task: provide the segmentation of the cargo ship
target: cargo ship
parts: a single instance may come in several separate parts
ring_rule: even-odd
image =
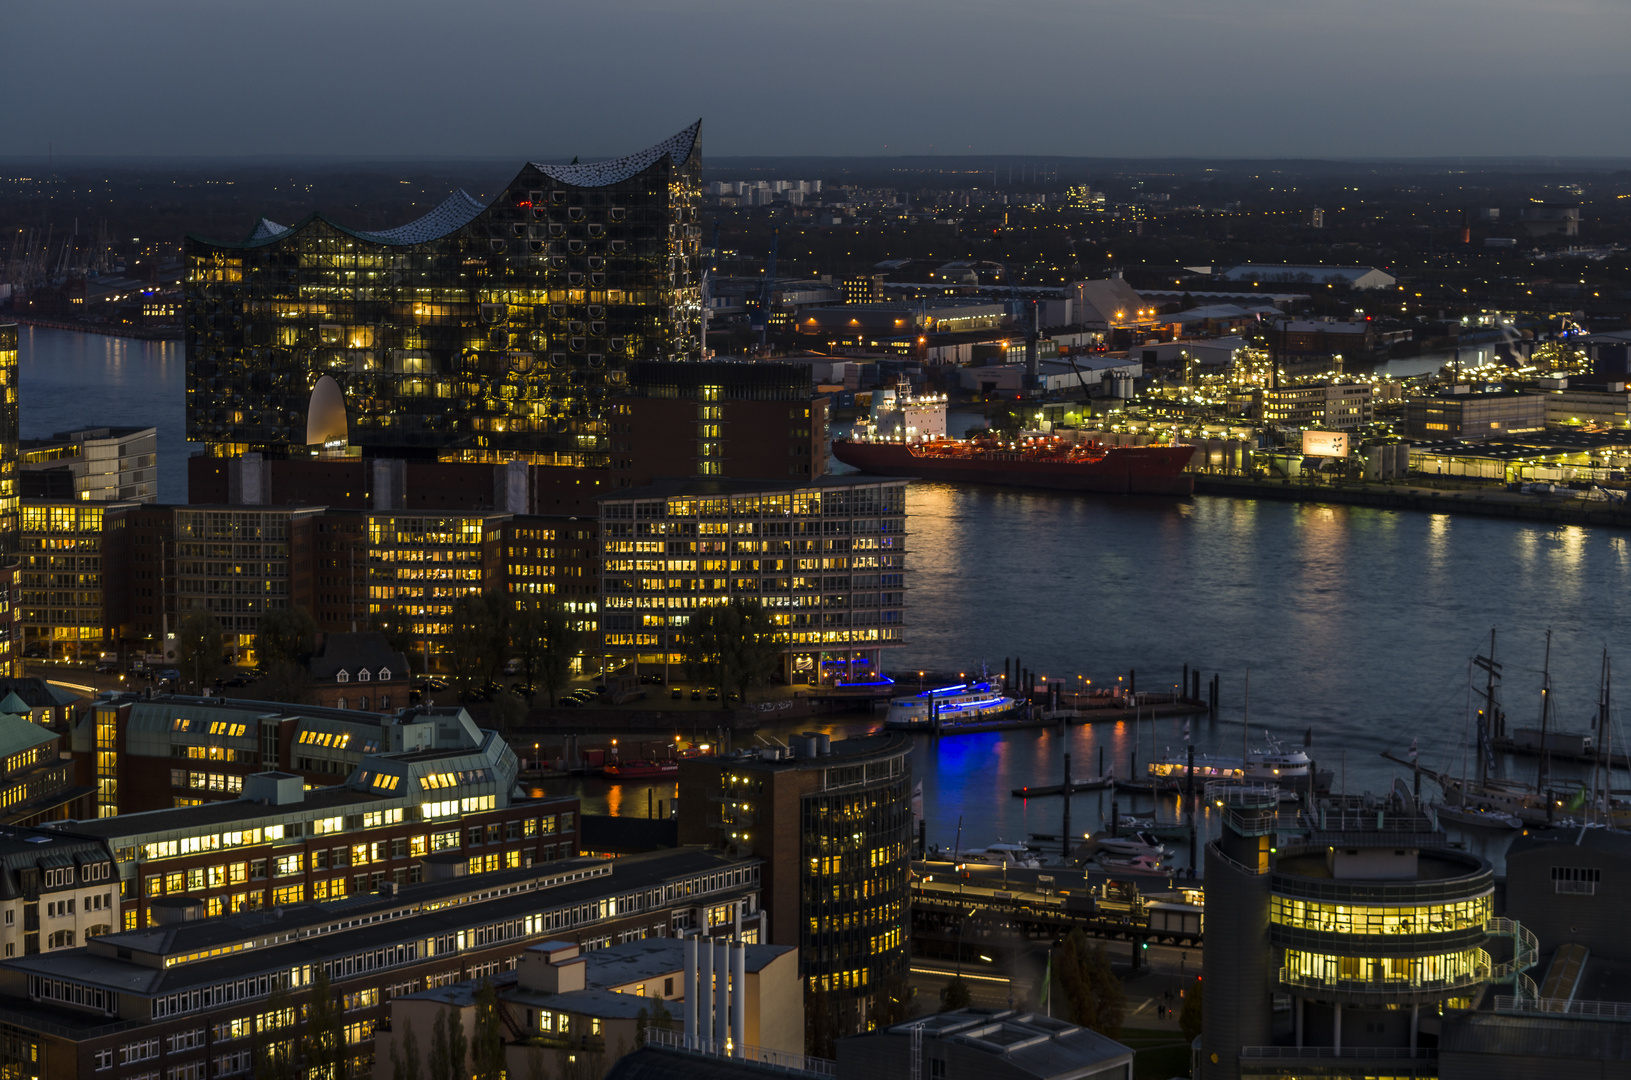
[[[1011,443],[990,439],[959,440],[941,439],[916,443],[834,440],[831,453],[838,461],[869,474],[1076,491],[1127,494],[1192,495],[1194,478],[1185,471],[1195,450],[1188,446],[1143,446],[1109,447],[1094,443],[1078,445],[1056,437],[1040,436]]]

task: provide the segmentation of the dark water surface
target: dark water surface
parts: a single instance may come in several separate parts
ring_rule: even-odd
[[[165,502],[186,501],[185,372],[184,348],[181,342],[153,342],[20,325],[19,340],[21,435],[33,438],[86,427],[109,426],[155,426],[158,430],[159,499]]]
[[[1314,753],[1355,791],[1383,791],[1402,770],[1378,757],[1385,748],[1402,755],[1417,738],[1424,764],[1459,771],[1465,750],[1468,657],[1486,648],[1491,626],[1498,627],[1510,727],[1536,720],[1546,629],[1551,628],[1555,718],[1563,727],[1586,731],[1595,712],[1601,652],[1605,646],[1623,663],[1621,683],[1631,682],[1631,654],[1624,649],[1631,610],[1631,551],[1624,533],[1486,519],[1221,498],[1139,499],[916,484],[910,489],[908,643],[892,657],[891,671],[914,688],[918,669],[967,670],[1014,656],[1049,679],[1111,681],[1135,668],[1141,690],[1171,688],[1186,662],[1222,674],[1223,712],[1217,724],[1197,719],[1190,733],[1200,749],[1239,754],[1248,666],[1252,747],[1264,745],[1264,729],[1290,744],[1312,729]],[[932,841],[950,845],[961,816],[966,844],[1059,829],[1060,799],[1012,799],[1011,787],[1057,781],[1067,748],[1076,774],[1097,773],[1100,752],[1123,773],[1136,737],[1140,768],[1153,750],[1182,752],[1185,721],[1127,722],[920,740],[913,767],[923,781]],[[22,432],[42,435],[82,424],[157,424],[163,500],[184,499],[183,360],[181,346],[22,328]],[[589,811],[645,814],[648,797],[670,799],[673,786],[576,782]],[[1072,828],[1095,829],[1111,797],[1084,793],[1073,800]],[[867,729],[860,722],[825,726],[836,734]],[[1528,776],[1532,761],[1509,765]]]

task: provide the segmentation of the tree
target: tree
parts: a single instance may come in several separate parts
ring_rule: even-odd
[[[411,658],[414,650],[413,624],[411,618],[392,606],[371,614],[368,623],[368,629],[383,634],[389,648]]]
[[[196,689],[202,689],[206,674],[213,674],[220,664],[223,635],[219,622],[209,612],[193,612],[184,617],[178,625],[175,635],[177,666],[184,678],[191,676]]]
[[[1057,951],[1057,960],[1054,966],[1064,993],[1072,1022],[1113,1038],[1119,1034],[1125,1014],[1125,996],[1120,980],[1114,975],[1102,945],[1092,947],[1080,928],[1072,931]]]
[[[469,1080],[467,1040],[464,1030],[461,1014],[458,1009],[450,1008],[444,1012],[447,1028],[447,1040],[450,1069],[449,1080]]]
[[[553,707],[558,703],[558,697],[570,682],[572,663],[582,650],[583,637],[571,615],[559,603],[544,603],[518,617],[519,634],[525,634],[530,640],[530,647],[519,654],[528,683],[544,691],[548,703]]]
[[[527,703],[518,695],[509,689],[504,689],[494,697],[488,716],[489,721],[502,737],[508,738],[516,727],[524,721],[528,713]]]
[[[459,1009],[450,1007],[441,1011],[433,1025],[429,1080],[469,1080],[467,1061],[467,1041],[464,1033],[461,1015]]]
[[[688,674],[693,681],[736,690],[745,701],[749,687],[768,681],[779,661],[781,650],[773,620],[760,603],[751,599],[734,598],[724,605],[694,610],[689,617],[682,643]]]
[[[899,1023],[909,1018],[916,1010],[909,979],[903,971],[886,976],[873,996],[871,1013],[880,1028]]]
[[[255,649],[258,662],[264,667],[280,662],[297,664],[315,651],[317,624],[306,609],[296,604],[285,608],[268,610],[259,621],[255,638]]]
[[[318,964],[312,988],[311,1000],[306,1009],[306,1022],[303,1043],[305,1071],[309,1080],[342,1080],[346,1052],[340,1003],[334,999],[327,971],[323,965]]]
[[[497,991],[490,979],[483,979],[475,996],[475,1014],[471,1044],[471,1063],[475,1080],[503,1080],[506,1053],[503,1026],[499,1011],[500,1005]]]
[[[968,981],[956,974],[945,986],[941,992],[942,1007],[940,1011],[945,1012],[968,1007],[972,1004],[972,996]]]
[[[238,691],[237,696],[244,698],[295,704],[309,703],[312,689],[307,669],[299,663],[285,660],[278,660],[263,666],[264,674],[254,682]]]
[[[1201,1034],[1203,1013],[1203,982],[1198,976],[1185,990],[1183,1004],[1180,1010],[1179,1019],[1180,1028],[1187,1040],[1191,1042]]]
[[[806,1053],[817,1057],[830,1058],[834,1057],[834,1045],[837,1033],[836,1019],[828,991],[819,988],[809,999],[806,1010]]]
[[[494,646],[499,622],[486,596],[472,593],[460,596],[453,604],[448,644],[452,659],[454,679],[462,688],[478,685],[490,679],[499,662],[499,651]]]
[[[391,1050],[392,1072],[392,1080],[421,1080],[421,1063],[419,1049],[414,1028],[411,1024],[405,1024],[401,1039],[393,1041]]]
[[[667,1031],[672,1030],[673,1018],[662,996],[653,994],[649,1006],[643,1006],[636,1014],[637,1042],[640,1046],[645,1045],[648,1028],[655,1028]]]
[[[294,1007],[291,995],[286,988],[280,987],[269,996],[265,1012],[257,1020],[252,1070],[253,1080],[301,1080],[301,1072],[296,1057],[293,1038]]]

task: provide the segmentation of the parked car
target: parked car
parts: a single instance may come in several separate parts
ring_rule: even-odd
[[[709,701],[719,701],[719,694],[717,688],[708,688],[706,698]]]
[[[95,670],[96,674],[112,674],[117,672],[117,664],[110,662],[103,662],[96,665]]]
[[[690,693],[690,700],[694,701],[698,701],[702,700],[702,693],[700,689],[692,689]]]
[[[678,686],[671,689],[671,700],[682,700],[683,692]]]

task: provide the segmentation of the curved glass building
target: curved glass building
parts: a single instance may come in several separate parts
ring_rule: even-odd
[[[1441,1018],[1475,1007],[1495,982],[1509,981],[1515,994],[1534,996],[1534,985],[1523,972],[1536,962],[1536,938],[1513,921],[1494,917],[1494,869],[1485,859],[1448,846],[1431,817],[1418,811],[1407,795],[1333,799],[1301,812],[1290,828],[1281,829],[1277,788],[1218,785],[1207,793],[1224,811],[1224,833],[1206,849],[1208,935],[1203,970],[1207,986],[1198,1075],[1209,1078],[1350,1075],[1428,1078],[1437,1076],[1436,1044]]]
[[[629,361],[700,359],[700,121],[669,139],[636,154],[596,164],[526,164],[502,192],[485,204],[458,190],[432,212],[399,228],[374,232],[354,230],[317,212],[290,227],[262,219],[248,238],[234,242],[186,238],[187,435],[221,457],[256,451],[277,456],[310,454],[306,411],[319,378],[330,375],[342,392],[349,431],[330,443],[345,443],[369,455],[475,461],[524,459],[540,464],[603,466],[608,448],[602,402],[619,388]]]

